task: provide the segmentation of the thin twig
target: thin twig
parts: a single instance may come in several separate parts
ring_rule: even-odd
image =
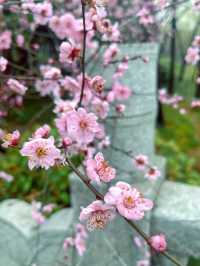
[[[85,65],[86,49],[86,43],[87,33],[86,26],[85,9],[85,5],[84,0],[81,1],[82,7],[82,11],[83,27],[83,48],[81,62],[82,78],[82,82],[80,98],[78,105],[79,108],[81,106],[84,94],[85,82]]]

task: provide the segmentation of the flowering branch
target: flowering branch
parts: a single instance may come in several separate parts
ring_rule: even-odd
[[[81,173],[76,167],[71,160],[67,157],[66,156],[66,161],[68,164],[68,165],[76,174],[82,181],[90,190],[96,197],[96,198],[101,200],[104,201],[104,195],[97,190],[90,182],[89,178]],[[146,234],[133,222],[124,217],[122,218],[140,235],[146,242],[151,248],[153,248],[151,243],[150,241],[150,237]],[[165,251],[160,253],[167,258],[176,265],[178,266],[182,266],[176,259]]]

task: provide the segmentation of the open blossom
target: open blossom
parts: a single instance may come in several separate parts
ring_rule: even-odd
[[[103,101],[96,97],[95,97],[92,102],[92,109],[97,116],[102,119],[105,119],[107,117],[109,109],[109,105],[107,101]]]
[[[106,65],[110,63],[118,54],[119,53],[119,49],[117,45],[115,44],[111,44],[106,50],[103,57],[104,65]]]
[[[4,72],[5,71],[7,67],[8,61],[7,59],[1,56],[0,59],[0,72]]]
[[[26,93],[27,89],[27,87],[26,87],[18,81],[15,79],[10,78],[7,82],[7,84],[10,90],[18,94],[23,95]]]
[[[79,255],[79,256],[83,256],[84,252],[85,254],[86,248],[86,243],[84,238],[80,236],[82,235],[78,234],[77,234],[74,240],[74,244],[77,251]]]
[[[153,205],[152,201],[148,199],[145,199],[137,189],[132,187],[128,184],[124,182],[118,182],[115,186],[111,187],[104,197],[104,201],[108,204],[115,206],[120,214],[126,218],[132,220],[141,220],[144,216],[144,212],[152,209]]]
[[[112,88],[112,90],[114,94],[115,99],[118,100],[126,100],[131,96],[131,92],[129,88],[127,86],[120,84],[122,83],[116,82],[115,82]]]
[[[97,117],[92,113],[87,113],[85,109],[81,108],[80,108],[76,111],[74,111],[67,113],[67,127],[69,135],[71,138],[80,144],[87,144],[91,143],[94,139],[96,134],[99,130],[99,126],[97,122]]]
[[[187,53],[185,57],[185,61],[189,64],[193,64],[193,65],[197,64],[197,63],[200,59],[199,52],[199,48],[194,47],[190,47],[189,49],[188,47]]]
[[[36,23],[42,25],[43,25],[47,24],[51,17],[52,17],[53,13],[53,11],[52,4],[46,1],[42,2],[44,3],[38,3],[33,5],[32,10],[34,17]]]
[[[108,222],[112,220],[114,218],[115,214],[115,210],[113,207],[103,203],[103,201],[98,200],[93,202],[85,208],[83,208],[80,214],[80,218],[79,216],[80,221],[86,221],[88,231],[92,231],[96,229],[104,229]]]
[[[154,23],[154,19],[152,15],[151,15],[149,10],[148,9],[144,7],[145,8],[143,8],[137,13],[137,17],[139,17],[139,23],[145,25],[152,24]]]
[[[11,133],[5,133],[1,138],[1,139],[3,142],[2,147],[6,148],[11,147],[17,146],[19,142],[20,138],[20,132],[17,130],[16,130]]]
[[[157,177],[158,179],[161,175],[161,172],[156,168],[158,167],[151,167],[147,172],[145,175],[145,177],[151,181],[153,181],[157,180]]]
[[[105,160],[102,153],[98,152],[100,153],[97,153],[94,159],[88,159],[86,162],[86,167],[87,173],[90,179],[98,183],[103,182],[107,183],[114,179],[116,175],[116,170],[109,165],[107,161],[105,161]]]
[[[76,46],[71,44],[67,42],[62,42],[61,47],[60,45],[60,50],[59,59],[61,63],[67,63],[71,64],[72,63],[79,58],[80,58],[81,52],[80,46]]]
[[[2,31],[4,32],[0,33],[0,51],[5,50],[6,50],[10,49],[12,41],[12,32],[8,30],[5,30],[7,31]]]
[[[55,165],[56,161],[61,159],[61,157],[60,150],[56,148],[54,143],[54,139],[53,137],[49,137],[48,139],[41,138],[37,138],[31,139],[23,145],[22,150],[21,148],[20,152],[22,156],[27,156],[29,159],[28,165],[31,170],[35,167],[37,168],[39,167],[47,169]]]
[[[164,252],[167,248],[167,244],[166,240],[165,235],[161,234],[160,235],[156,235],[151,237],[150,240],[151,247],[156,251],[159,252]]]
[[[105,84],[105,80],[100,76],[96,76],[92,78],[90,82],[92,89],[97,93],[101,93],[104,89]]]
[[[133,163],[135,167],[139,170],[145,170],[146,166],[148,165],[149,161],[147,156],[142,154],[138,154],[140,155],[135,156],[134,160],[133,158]]]
[[[59,97],[60,95],[60,87],[57,81],[55,80],[37,80],[35,84],[36,90],[37,91],[41,94],[41,96],[51,95],[51,94],[55,97]]]
[[[36,138],[47,138],[49,135],[51,129],[50,128],[46,123],[45,125],[39,128],[34,132],[33,137]]]

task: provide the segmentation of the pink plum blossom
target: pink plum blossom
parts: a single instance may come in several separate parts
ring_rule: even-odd
[[[167,248],[167,244],[166,239],[164,234],[159,234],[161,235],[155,235],[150,238],[150,242],[151,246],[155,251],[160,252],[164,252]]]
[[[157,180],[157,177],[158,179],[161,175],[161,172],[156,168],[158,167],[150,167],[146,174],[145,175],[145,176],[148,180],[153,181]]]
[[[131,92],[129,88],[127,86],[120,84],[122,83],[116,82],[115,82],[112,88],[112,89],[114,93],[116,101],[117,100],[126,100],[131,96]]]
[[[33,5],[32,11],[34,15],[35,22],[38,24],[43,25],[47,24],[51,17],[52,17],[53,13],[53,11],[52,4],[47,1],[42,2],[44,3],[38,3]]]
[[[22,34],[18,34],[20,35],[17,35],[16,41],[18,46],[21,47],[23,47],[24,43],[24,36]]]
[[[55,165],[56,161],[60,160],[61,158],[60,150],[56,148],[54,143],[54,139],[53,137],[49,137],[48,139],[41,138],[37,138],[31,139],[27,142],[25,143],[20,151],[21,155],[23,156],[27,156],[29,159],[28,164],[31,171],[34,167],[38,168],[39,167],[47,169]]]
[[[51,128],[50,130],[50,127],[46,124],[36,130],[33,134],[33,137],[36,138],[48,138]]]
[[[96,97],[95,97],[92,102],[92,109],[97,116],[102,119],[105,119],[107,117],[109,109],[109,105],[107,101],[103,101]]]
[[[67,120],[69,121],[67,124],[68,131],[71,138],[81,144],[87,144],[91,143],[94,139],[96,134],[99,130],[99,126],[97,122],[97,117],[92,113],[87,113],[85,109],[81,108],[80,108],[76,111],[68,112],[67,115]]]
[[[147,260],[141,260],[137,261],[137,266],[150,266],[149,261]]]
[[[119,49],[117,45],[115,44],[111,44],[106,50],[103,57],[104,63],[106,65],[110,63],[118,54],[119,53]]]
[[[3,141],[2,147],[6,148],[11,147],[17,146],[19,142],[20,138],[20,132],[17,130],[16,130],[11,133],[6,133],[2,136],[1,140]]]
[[[79,46],[75,46],[67,42],[62,42],[61,47],[60,45],[60,50],[59,59],[61,63],[67,63],[71,64],[72,63],[76,60],[80,58],[81,52],[81,50]]]
[[[88,231],[92,231],[96,229],[104,229],[108,222],[112,220],[113,219],[115,215],[115,211],[114,207],[108,205],[103,203],[103,201],[97,200],[93,202],[85,208],[82,209],[79,217],[80,221],[86,221]]]
[[[96,76],[92,78],[90,82],[92,89],[97,93],[101,93],[104,89],[105,84],[105,80],[100,76]]]
[[[111,187],[104,197],[104,200],[107,204],[115,206],[120,214],[126,218],[132,220],[141,220],[144,216],[144,212],[152,209],[153,205],[152,201],[143,197],[137,189],[132,187],[128,184],[124,182],[118,182],[115,186]]]
[[[108,162],[104,160],[103,154],[99,152],[99,153],[96,154],[94,159],[90,159],[86,161],[86,170],[89,178],[93,181],[97,182],[98,184],[102,182],[106,182],[105,183],[109,182],[115,178],[116,174],[116,170],[110,166],[109,166]]]
[[[137,13],[137,17],[139,17],[139,23],[144,25],[153,24],[154,22],[154,20],[153,15],[152,17],[148,9],[144,7]]]
[[[12,41],[12,32],[8,30],[5,30],[7,31],[2,31],[4,32],[0,33],[0,51],[5,50],[6,50],[10,49]]]
[[[148,157],[146,155],[140,154],[136,156],[135,156],[133,160],[133,163],[135,167],[139,170],[145,170],[146,167],[149,163]]]
[[[4,72],[5,71],[7,67],[8,61],[7,59],[1,56],[0,59],[0,72]]]
[[[75,246],[74,245],[74,239],[71,237],[69,237],[65,239],[63,243],[63,248],[65,252],[68,251],[69,247]]]
[[[4,180],[8,182],[9,182],[13,181],[14,177],[11,175],[10,175],[7,173],[3,171],[0,171],[0,179]]]
[[[125,112],[126,106],[122,104],[120,104],[116,105],[116,109],[115,107],[117,113],[122,114]]]
[[[21,83],[15,79],[10,78],[7,82],[7,84],[10,90],[20,95],[24,95],[26,92],[27,91],[27,87],[26,87]]]
[[[85,254],[86,248],[86,243],[84,238],[79,234],[77,234],[74,240],[75,247],[79,255],[79,256],[83,256],[84,252]]]
[[[189,64],[193,64],[193,65],[197,64],[197,63],[200,59],[199,52],[199,48],[194,47],[190,47],[189,49],[188,47],[187,53],[185,57],[186,62]]]

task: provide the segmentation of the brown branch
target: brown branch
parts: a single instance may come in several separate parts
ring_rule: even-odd
[[[86,49],[86,43],[87,33],[86,26],[85,9],[85,5],[84,0],[81,0],[82,7],[82,11],[83,27],[83,48],[81,62],[82,78],[82,82],[80,98],[78,105],[79,108],[81,106],[84,94],[85,84],[85,65]]]

